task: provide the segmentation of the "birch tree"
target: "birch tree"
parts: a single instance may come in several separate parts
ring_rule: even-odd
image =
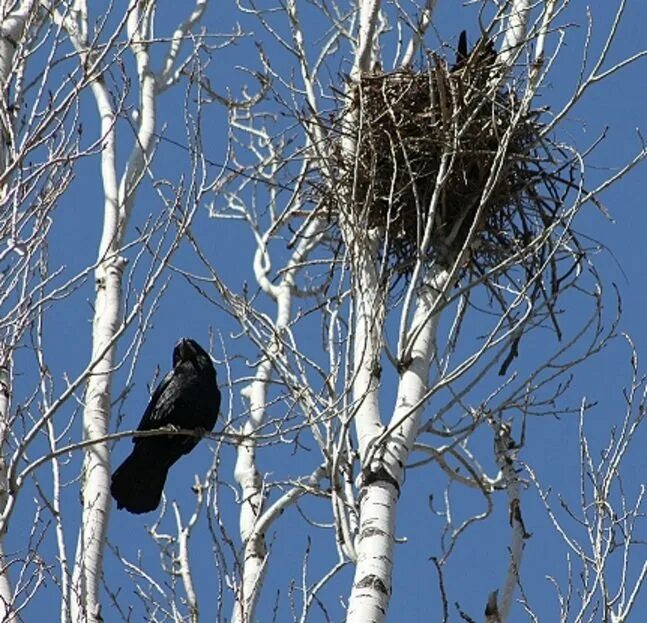
[[[0,52],[0,269],[0,468],[0,621],[42,618],[42,600],[56,597],[60,621],[368,621],[403,620],[396,609],[398,581],[422,584],[435,621],[548,620],[537,587],[543,575],[524,561],[545,540],[558,539],[564,574],[550,568],[551,596],[560,621],[629,621],[644,602],[645,569],[638,544],[644,524],[644,487],[625,486],[644,418],[644,381],[632,341],[625,413],[597,459],[587,419],[594,409],[577,388],[576,367],[605,357],[604,348],[620,336],[616,294],[596,271],[597,247],[577,231],[582,209],[606,211],[600,197],[647,156],[643,141],[609,175],[589,177],[589,162],[604,145],[603,137],[587,145],[570,145],[561,124],[609,79],[644,61],[645,49],[617,60],[615,44],[629,4],[621,0],[603,33],[594,17],[567,2],[485,1],[451,9],[466,31],[464,50],[457,31],[446,31],[442,3],[306,2],[167,5],[150,0],[126,3],[2,1]],[[137,518],[110,512],[110,455],[125,445],[173,346],[160,324],[209,336],[224,399],[217,431],[200,445],[202,471],[169,479],[159,511]],[[571,450],[579,456],[579,499],[560,497],[546,484],[544,465],[526,459],[537,426],[555,426],[554,418],[580,422]],[[587,28],[580,69],[551,110],[543,103],[552,72],[560,63],[573,21]],[[91,252],[61,263],[68,210],[82,203],[98,233]],[[91,324],[76,331],[88,349],[82,361],[69,360],[57,340],[57,319],[67,312]],[[496,547],[491,570],[459,562],[474,533]],[[402,562],[404,548],[425,550],[425,578]],[[90,165],[98,187],[93,198],[76,196]]]
[[[138,351],[159,293],[160,279],[188,226],[196,207],[185,201],[181,187],[168,185],[169,194],[159,193],[160,210],[146,221],[137,236],[128,235],[128,224],[135,209],[138,188],[152,166],[159,129],[156,115],[157,97],[180,82],[184,71],[197,57],[200,41],[186,42],[199,25],[208,3],[200,0],[187,9],[186,19],[165,36],[163,58],[154,64],[150,54],[150,44],[158,38],[153,22],[157,3],[134,0],[124,8],[90,7],[83,0],[68,3],[20,1],[2,3],[2,169],[3,235],[11,268],[7,275],[6,301],[9,305],[3,317],[3,440],[11,449],[3,498],[2,531],[7,531],[21,485],[46,458],[31,459],[27,449],[44,434],[48,440],[47,462],[51,462],[54,487],[42,507],[55,521],[60,572],[61,620],[101,621],[100,592],[104,552],[111,500],[109,492],[110,466],[108,439],[113,401],[112,375],[124,362],[117,359],[117,342],[131,326],[137,325],[136,335],[127,350]],[[83,157],[97,156],[103,208],[95,210],[97,221],[103,223],[95,261],[68,274],[63,267],[50,271],[46,248],[53,210]],[[93,277],[96,286],[92,318],[91,352],[83,370],[58,390],[48,371],[50,357],[43,344],[46,339],[44,309],[57,299],[69,297]],[[81,445],[84,455],[81,483],[82,511],[75,554],[69,556],[72,535],[63,523],[58,460],[70,448],[61,447],[75,418],[61,422],[59,413],[83,388]],[[37,385],[39,414],[25,420],[9,410],[13,351],[26,339],[30,342],[41,377]],[[5,572],[2,587],[6,621],[23,607],[25,586],[12,588]],[[87,91],[94,101],[98,133],[87,141],[83,141],[81,96]],[[129,139],[120,141],[118,134],[122,125],[133,131]],[[130,149],[125,165],[118,165],[118,150]],[[123,64],[134,61],[133,75],[124,74]],[[56,83],[60,65],[65,66],[62,83]],[[42,571],[34,572],[42,583]]]
[[[601,81],[643,58],[644,50],[613,65],[608,59],[627,4],[620,3],[601,50],[591,59],[591,32],[586,40],[581,72],[565,105],[548,116],[535,102],[562,50],[565,3],[483,3],[479,35],[470,50],[454,60],[456,49],[438,53],[428,48],[426,33],[434,25],[435,1],[415,10],[369,0],[348,11],[336,4],[306,8],[293,1],[273,10],[239,3],[268,34],[261,55],[278,106],[295,124],[286,128],[268,114],[269,104],[231,112],[231,162],[242,168],[246,153],[258,158],[241,180],[228,178],[215,187],[214,218],[239,220],[251,229],[256,246],[254,272],[258,295],[242,297],[219,279],[217,267],[204,263],[241,326],[241,339],[252,340],[259,348],[254,378],[241,392],[250,413],[240,432],[261,434],[274,426],[289,430],[293,411],[299,410],[321,462],[288,488],[272,478],[277,465],[261,470],[262,459],[249,439],[239,447],[235,476],[240,488],[242,554],[234,562],[238,566],[233,621],[257,621],[260,597],[272,556],[264,537],[287,505],[305,506],[304,495],[328,498],[338,561],[313,581],[305,559],[294,620],[306,621],[317,607],[333,621],[321,594],[350,565],[354,571],[343,616],[347,622],[384,621],[392,597],[399,502],[413,466],[437,465],[447,482],[444,499],[434,510],[445,520],[440,556],[435,557],[441,620],[450,620],[451,603],[464,620],[475,620],[445,588],[453,550],[473,525],[492,516],[495,503],[507,505],[508,545],[500,552],[508,570],[481,600],[486,621],[508,621],[519,593],[525,545],[531,536],[524,510],[523,450],[527,420],[543,414],[577,412],[568,402],[570,370],[602,349],[616,334],[615,319],[605,319],[603,289],[588,250],[573,227],[582,206],[600,206],[599,195],[646,157],[641,143],[619,171],[590,187],[585,181],[587,155],[556,139],[560,121]],[[455,520],[452,497],[456,487],[470,488],[481,493],[487,510]],[[522,348],[534,331],[553,334],[555,342],[526,368]],[[590,309],[576,330],[563,331],[564,308]],[[312,315],[320,320],[319,353],[311,354],[312,333],[304,329]],[[286,401],[286,423],[272,425],[269,404]],[[472,447],[484,428],[494,441],[489,451]],[[278,70],[277,50],[289,50],[292,70]],[[630,580],[632,596],[639,593],[645,576],[640,572]],[[608,620],[627,618],[618,603],[608,609]],[[266,295],[276,311],[272,315],[255,303]],[[321,21],[301,18],[305,11],[314,11]],[[295,446],[306,435],[298,431]]]

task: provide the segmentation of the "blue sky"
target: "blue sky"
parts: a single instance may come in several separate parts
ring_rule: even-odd
[[[601,196],[611,220],[590,204],[582,210],[575,228],[603,244],[593,260],[607,286],[607,323],[614,316],[614,283],[624,302],[620,328],[632,336],[640,355],[647,334],[643,317],[646,303],[644,238],[645,222],[643,191],[645,170],[642,165]],[[254,361],[255,351],[231,333],[237,329],[223,311],[199,295],[180,275],[169,272],[168,290],[161,301],[135,370],[127,399],[114,405],[113,427],[134,428],[146,404],[157,367],[163,375],[170,366],[172,346],[184,334],[211,345],[216,359],[224,359],[223,342],[236,375],[250,374],[243,358]],[[429,557],[440,555],[439,537],[443,524],[431,510],[442,498],[445,480],[437,466],[409,470],[398,511],[396,565],[389,621],[440,620],[436,571]],[[643,60],[592,89],[557,131],[559,139],[583,149],[605,130],[608,136],[591,158],[587,178],[592,186],[631,159],[641,146],[636,128],[645,126],[645,64]],[[335,561],[334,534],[329,528],[312,528],[304,519],[330,523],[329,507],[322,500],[309,500],[283,515],[267,537],[272,553],[258,619],[270,621],[276,604],[276,621],[290,621],[290,580],[300,586],[304,556],[308,548],[308,577],[311,582]],[[479,621],[488,593],[502,584],[507,562],[508,519],[505,493],[497,494],[493,516],[467,531],[456,548],[446,579],[452,621],[459,620],[453,602]],[[73,186],[58,208],[50,246],[50,266],[71,270],[94,262],[101,224],[98,158],[90,157],[79,162]],[[624,410],[622,388],[629,381],[628,348],[619,339],[605,351],[577,369],[566,403],[576,406],[584,396],[599,404],[588,413],[587,421],[594,443],[601,444]],[[521,459],[535,468],[544,485],[561,491],[567,500],[578,501],[578,446],[576,417],[530,419]],[[565,578],[564,548],[557,538],[531,489],[523,495],[525,527],[534,535],[527,541],[522,576],[530,600],[544,621],[556,620],[556,601],[545,575]],[[90,278],[66,303],[53,306],[49,313],[47,338],[52,369],[59,389],[64,386],[63,375],[81,371],[90,351],[92,283]],[[253,282],[251,235],[241,224],[210,219],[203,205],[192,227],[210,261],[234,289]],[[216,618],[218,582],[225,582],[218,547],[231,565],[230,545],[203,512],[190,545],[204,621]],[[258,68],[257,42],[263,44],[276,70],[290,72],[294,60],[267,41],[258,24],[239,18],[254,34],[234,47],[217,52],[207,72],[214,87],[236,93],[243,83],[254,84],[247,73],[231,69],[237,65]],[[560,21],[580,24],[568,28],[566,45],[537,102],[556,110],[570,97],[586,30],[581,20],[585,3],[575,0]],[[147,534],[155,516],[137,517],[113,510],[108,539],[124,557],[134,560],[141,551],[147,569],[161,582],[160,555]],[[275,480],[290,480],[317,467],[319,456],[313,441],[303,440],[313,450],[295,452],[271,445],[259,451],[259,469]],[[204,443],[172,471],[165,491],[179,500],[186,518],[191,510],[193,474],[208,469],[216,443]],[[467,28],[473,43],[478,33],[476,10],[441,1],[427,45],[437,48],[439,38],[454,44],[461,29]],[[647,23],[647,5],[631,1],[608,62],[631,55],[645,45],[643,24]],[[220,450],[218,515],[236,544],[237,502],[233,487],[233,449],[225,445]],[[215,177],[224,156],[226,129],[224,111],[214,105],[207,110],[202,140]],[[160,125],[167,124],[163,136],[182,145],[186,143],[181,111],[183,92],[181,88],[163,95],[159,102]],[[185,170],[186,152],[175,144],[163,140],[152,168],[157,177],[177,180]],[[73,551],[78,514],[78,454],[64,466],[64,476],[72,482],[64,494],[68,526],[68,555]],[[6,542],[8,551],[21,550],[33,521],[32,490],[20,502]],[[349,565],[323,593],[331,619],[340,622],[353,575]],[[122,587],[122,603],[135,606],[134,620],[142,620],[142,611],[116,558],[108,551],[105,568],[112,590]],[[135,228],[160,210],[159,200],[147,182],[140,193],[128,238],[133,239]],[[239,17],[231,7],[213,4],[204,23],[210,31],[227,32]],[[611,1],[593,7],[593,50],[598,49],[613,14]],[[454,488],[456,519],[484,510],[480,495]],[[313,54],[325,26],[310,6],[302,7],[309,51]],[[518,365],[524,370],[550,346],[539,336],[522,344]],[[628,463],[624,485],[633,493],[644,480],[645,458],[635,454]],[[38,596],[25,620],[36,620],[51,613],[51,597],[57,590],[52,584]],[[88,141],[96,139],[97,125],[92,103],[86,95],[82,108],[84,131]],[[224,389],[223,414],[239,415],[243,408],[238,387]],[[173,258],[177,268],[204,273],[186,245]],[[115,374],[114,398],[122,391],[131,364],[130,360]],[[158,29],[170,32],[175,9],[164,8],[158,18]],[[120,129],[120,157],[124,160],[132,140],[127,123]],[[331,83],[349,70],[349,57],[329,69]],[[117,464],[129,450],[130,443],[124,439],[115,446],[113,463]],[[490,432],[483,430],[474,445],[479,450],[492,444]],[[70,441],[81,437],[79,418],[69,432]],[[166,518],[159,530],[173,532],[173,518]],[[107,598],[105,620],[117,620]],[[119,350],[123,354],[134,333],[131,328]],[[322,611],[314,611],[310,621],[326,621]],[[42,468],[37,477],[47,485],[50,475]],[[278,28],[286,28],[285,17],[274,15]],[[219,379],[226,385],[226,369],[218,365]],[[281,404],[271,407],[270,416],[281,416]],[[53,558],[53,541],[47,540],[44,549]],[[395,390],[384,387],[385,405]],[[226,596],[223,617],[229,614],[230,596]],[[523,620],[519,606],[510,620]],[[573,327],[580,309],[567,309],[574,316]],[[219,536],[216,547],[209,528]],[[71,403],[64,412],[69,416],[75,407]],[[313,332],[313,349],[320,338]],[[223,198],[213,197],[217,209]]]

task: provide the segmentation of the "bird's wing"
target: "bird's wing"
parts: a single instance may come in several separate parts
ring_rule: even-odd
[[[220,393],[218,389],[214,370],[212,366],[196,366],[193,361],[179,363],[174,369],[166,375],[154,392],[138,426],[138,430],[145,431],[172,425],[179,428],[204,428],[211,429],[215,423],[220,405]]]
[[[138,430],[151,430],[165,425],[169,422],[165,421],[172,406],[179,394],[179,389],[177,379],[173,369],[165,376],[154,391],[138,426]]]
[[[467,33],[465,29],[460,33],[459,40],[457,49],[456,60],[456,64],[463,63],[466,61],[468,53],[467,44]]]

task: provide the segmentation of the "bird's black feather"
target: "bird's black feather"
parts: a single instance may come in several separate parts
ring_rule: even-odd
[[[217,384],[215,371],[209,355],[192,339],[184,338],[175,346],[173,354],[173,370],[166,375],[155,390],[136,430],[145,431],[163,428],[194,430],[212,430],[219,412],[221,397]],[[166,435],[133,438],[134,447],[131,454],[112,475],[111,492],[117,503],[117,508],[124,508],[133,513],[142,513],[152,511],[158,506],[168,470],[181,456],[191,451],[199,441],[198,436]]]
[[[468,56],[467,41],[467,30],[462,30],[459,36],[459,40],[457,48],[456,61],[451,71],[454,71],[460,68],[464,65],[467,60]]]
[[[487,68],[493,65],[497,59],[497,54],[494,41],[484,34],[478,41],[472,50],[468,51],[467,31],[463,30],[460,34],[456,52],[456,61],[449,71],[454,72],[461,70],[469,64],[479,68]]]

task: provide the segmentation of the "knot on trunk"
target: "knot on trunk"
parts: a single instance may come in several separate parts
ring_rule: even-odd
[[[363,469],[362,474],[362,487],[366,487],[374,483],[383,482],[390,484],[395,488],[398,496],[400,493],[400,488],[399,483],[395,477],[382,465],[376,465],[374,464]]]

